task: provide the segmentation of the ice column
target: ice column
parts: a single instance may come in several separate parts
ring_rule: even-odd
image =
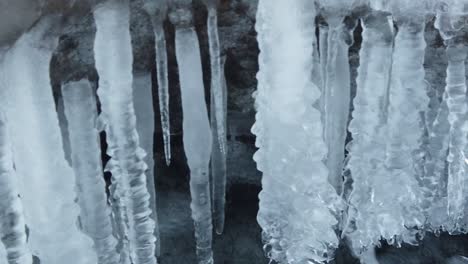
[[[69,138],[73,168],[76,176],[76,180],[78,196],[78,203],[81,209],[80,214],[80,223],[84,232],[93,239],[98,258],[98,264],[111,264],[118,263],[119,257],[116,250],[117,242],[113,234],[110,212],[107,203],[101,158],[101,153],[99,137],[99,133],[96,127],[97,111],[97,107],[94,92],[88,80],[83,80],[76,82],[70,82],[62,86],[62,93],[66,118],[68,123]]]
[[[315,35],[314,19],[316,15],[313,2],[305,0],[292,1],[286,0],[271,1],[261,0],[258,7],[256,28],[261,53],[259,59],[260,71],[257,76],[259,82],[256,97],[256,122],[252,130],[257,136],[256,144],[259,148],[254,157],[258,167],[263,173],[259,213],[257,219],[263,230],[263,237],[268,258],[280,263],[319,263],[332,257],[334,248],[338,247],[338,239],[334,230],[337,220],[334,215],[340,210],[340,198],[328,181],[328,169],[322,161],[327,154],[327,147],[322,136],[321,114],[313,105],[320,98],[320,93],[311,77],[314,63],[313,59]]]
[[[389,241],[394,241],[392,236],[396,235],[396,243],[398,244],[403,241],[407,243],[415,243],[414,228],[420,228],[425,221],[422,209],[423,195],[420,188],[419,181],[422,177],[422,171],[417,170],[423,163],[422,149],[424,129],[423,117],[429,103],[426,88],[424,67],[423,66],[426,43],[424,37],[425,21],[424,2],[395,1],[392,10],[398,29],[395,40],[393,58],[391,81],[389,91],[388,121],[387,119],[385,172],[388,180],[379,184],[380,190],[376,190],[375,193],[385,193],[390,195],[384,199],[392,205],[387,208],[389,215],[381,220],[385,225],[385,238]],[[391,219],[390,223],[384,222]]]
[[[112,172],[111,200],[113,204],[113,210],[117,223],[119,239],[122,243],[119,245],[122,261],[121,263],[156,264],[155,249],[154,222],[151,218],[150,195],[147,189],[145,172],[148,167],[144,160],[146,153],[139,145],[140,143],[137,131],[132,89],[132,65],[133,61],[129,25],[129,3],[125,0],[108,0],[98,6],[94,11],[94,16],[97,30],[94,45],[94,50],[96,66],[99,76],[99,85],[98,94],[102,109],[102,119],[105,125],[108,147],[107,152],[111,159],[105,168]]]
[[[17,176],[13,166],[13,156],[10,138],[7,131],[7,124],[4,115],[0,111],[0,237],[2,242],[6,249],[6,253],[5,260],[8,259],[8,263],[13,264],[32,264],[32,256],[26,240],[26,229],[23,208],[19,193]],[[4,260],[0,255],[0,262]],[[1,83],[0,87],[3,88]]]
[[[372,263],[367,259],[374,246],[379,244],[381,237],[389,238],[398,231],[392,230],[386,230],[386,226],[391,227],[395,225],[392,219],[393,201],[388,199],[387,193],[394,188],[398,188],[398,183],[391,182],[383,165],[385,161],[386,120],[386,110],[388,106],[388,91],[392,63],[393,41],[393,23],[389,16],[381,11],[373,10],[360,21],[363,28],[361,49],[359,55],[360,61],[357,79],[357,92],[353,102],[354,109],[349,127],[353,139],[349,145],[349,159],[345,168],[350,172],[353,180],[352,190],[349,199],[348,217],[344,226],[343,232],[350,240],[353,251],[365,263]],[[381,185],[388,189],[384,190]]]
[[[183,140],[184,148],[190,172],[191,207],[195,228],[196,247],[199,264],[213,264],[212,241],[212,225],[209,176],[209,164],[212,146],[212,138],[205,99],[199,42],[196,33],[192,24],[192,15],[190,11],[190,5],[191,1],[186,1],[186,4],[178,7],[171,11],[170,16],[171,21],[176,27],[176,34],[175,39],[177,63],[178,63],[181,92],[182,97],[183,119]]]
[[[461,26],[465,18],[461,16],[468,13],[467,7],[468,1],[444,1],[445,11],[442,7],[438,15],[436,24],[447,46],[446,51],[448,59],[448,63],[446,85],[444,98],[446,101],[448,111],[449,135],[448,175],[447,194],[448,192],[448,216],[449,218],[448,231],[455,233],[460,231],[465,232],[468,224],[468,216],[464,214],[468,205],[466,199],[466,194],[468,187],[468,182],[466,178],[468,171],[467,159],[468,155],[468,106],[467,89],[465,73],[465,64],[468,50],[464,40],[466,36],[466,29]]]
[[[166,164],[169,166],[171,161],[170,124],[169,95],[168,66],[166,46],[166,41],[163,24],[167,14],[167,0],[146,0],[144,6],[145,9],[151,17],[155,38],[156,61],[158,89],[161,122],[162,126],[164,146]]]
[[[329,172],[329,181],[335,188],[337,193],[341,195],[343,182],[342,174],[344,159],[344,149],[347,131],[350,103],[350,71],[348,50],[353,40],[352,36],[357,20],[345,20],[345,15],[351,11],[355,1],[340,0],[335,1],[323,0],[322,4],[324,11],[322,12],[328,27],[321,26],[321,37],[327,37],[326,43],[322,49],[327,54],[321,54],[322,64],[323,83],[321,103],[324,125],[324,135],[328,150],[326,162]]]
[[[226,156],[227,150],[222,154],[219,145],[220,144],[217,136],[216,121],[216,116],[215,112],[217,111],[214,101],[214,94],[212,89],[211,91],[211,100],[210,107],[211,125],[213,137],[212,154],[210,166],[211,168],[211,179],[213,206],[213,212],[214,226],[217,234],[222,234],[224,228],[225,210],[225,199],[226,183],[227,171]],[[223,115],[226,121],[227,113],[227,85],[223,73],[222,76],[223,108]],[[224,73],[224,69],[225,57],[221,64],[221,72]]]
[[[137,129],[141,145],[147,154],[144,160],[148,167],[146,172],[147,178],[147,186],[150,197],[150,207],[152,211],[151,217],[155,222],[155,236],[159,239],[159,229],[157,213],[156,197],[155,172],[154,173],[155,163],[153,157],[153,146],[155,123],[152,89],[151,74],[147,73],[148,74],[135,75],[133,83],[133,95],[136,118]],[[159,256],[160,250],[160,240],[157,239],[156,244],[156,251]]]
[[[97,264],[97,257],[92,247],[92,240],[78,230],[77,223],[79,208],[75,201],[75,183],[74,174],[64,157],[63,145],[49,77],[49,66],[52,53],[57,44],[57,39],[51,29],[58,22],[52,18],[47,17],[42,20],[28,33],[22,36],[8,52],[2,64],[2,76],[0,94],[0,105],[9,121],[8,127],[12,140],[13,157],[18,178],[19,192],[22,198],[26,224],[29,229],[29,243],[32,253],[40,258],[41,263],[54,264]]]

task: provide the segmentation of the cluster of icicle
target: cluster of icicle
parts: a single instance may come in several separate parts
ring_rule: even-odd
[[[93,11],[96,27],[94,50],[95,63],[99,78],[97,93],[89,80],[72,81],[62,84],[60,97],[55,103],[49,77],[49,64],[60,34],[60,16],[46,16],[0,56],[0,263],[31,264],[34,258],[42,264],[156,264],[160,245],[154,179],[153,143],[154,115],[150,75],[132,75],[133,60],[129,22],[129,0],[107,0],[98,5]],[[216,1],[207,1],[211,59],[212,92],[211,126],[208,116],[204,92],[199,44],[192,22],[191,1],[177,1],[171,6],[164,1],[146,0],[145,7],[152,19],[156,43],[157,75],[166,162],[170,162],[169,94],[166,46],[163,25],[169,9],[172,22],[176,25],[176,49],[182,94],[183,112],[184,146],[191,173],[192,214],[194,222],[199,263],[213,263],[212,244],[212,195],[214,200],[214,223],[217,233],[222,233],[224,224],[224,202],[226,175],[226,90],[217,27]],[[101,144],[99,134],[105,130],[108,155],[110,159],[104,169],[101,158]],[[103,171],[109,171],[112,176],[107,196]],[[209,182],[210,160],[212,153],[211,170],[213,180]],[[102,110],[98,116],[97,97]]]
[[[468,48],[466,40],[468,33],[468,0],[358,0],[276,1],[260,0],[256,25],[260,50],[258,81],[258,90],[255,95],[257,114],[253,132],[257,137],[256,145],[259,149],[254,158],[263,174],[258,220],[263,230],[263,236],[268,257],[279,263],[324,263],[330,260],[340,241],[346,241],[363,263],[378,263],[373,250],[383,241],[398,246],[402,243],[416,244],[425,231],[435,232],[446,231],[452,233],[468,232],[468,144],[468,105],[465,66]],[[424,57],[426,44],[424,37],[426,23],[434,22],[445,42],[448,63],[445,91],[439,97],[425,81]],[[351,100],[348,48],[353,44],[353,31],[359,23],[363,29],[355,98]],[[350,140],[346,146],[348,131]]]

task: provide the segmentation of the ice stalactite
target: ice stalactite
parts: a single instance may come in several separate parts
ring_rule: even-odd
[[[92,240],[78,230],[76,223],[79,213],[79,206],[74,202],[75,196],[75,183],[74,174],[64,157],[63,145],[49,77],[49,66],[52,53],[57,44],[54,25],[60,24],[54,17],[45,17],[29,32],[21,37],[7,53],[2,64],[2,76],[0,93],[1,107],[8,121],[8,126],[11,138],[19,189],[23,203],[25,215],[25,220],[29,230],[28,242],[32,253],[40,259],[41,263],[56,264],[68,263],[73,264],[97,264],[97,255],[92,247]]]
[[[67,120],[65,116],[63,98],[59,97],[57,101],[56,106],[61,133],[62,138],[63,142],[63,146],[65,155],[65,157],[70,166],[72,166],[71,155],[70,144],[69,137],[68,124]]]
[[[111,219],[111,211],[107,204],[102,166],[99,133],[96,127],[97,111],[96,101],[94,92],[88,80],[83,80],[76,82],[72,82],[62,85],[62,93],[66,118],[68,124],[69,138],[73,168],[76,177],[76,181],[78,196],[78,203],[80,206],[80,224],[84,232],[94,240],[94,247],[97,253],[99,264],[111,264],[118,263],[119,257],[116,250],[117,241],[113,235]]]
[[[0,255],[0,261],[2,264],[4,260],[11,264],[32,264],[32,255],[29,247],[27,243],[25,222],[22,202],[20,198],[18,186],[18,181],[16,173],[14,169],[10,137],[8,133],[7,123],[3,114],[0,111],[0,201],[0,242],[5,248],[5,259]],[[3,89],[2,84],[0,85]]]
[[[169,95],[168,67],[168,63],[166,47],[166,39],[163,25],[167,15],[167,0],[146,0],[144,6],[146,11],[151,17],[155,39],[156,66],[160,112],[161,123],[162,125],[164,148],[166,164],[168,167],[171,162],[171,145],[170,122]]]
[[[183,118],[183,141],[184,149],[190,171],[191,209],[195,228],[196,248],[199,264],[213,264],[212,239],[212,219],[209,174],[209,164],[212,146],[212,137],[206,104],[205,100],[203,78],[199,41],[192,23],[192,15],[190,9],[191,0],[186,3],[171,11],[170,16],[171,21],[176,27],[176,34],[175,39],[177,63],[179,68],[179,74],[182,100]]]
[[[150,207],[152,211],[151,217],[155,223],[155,234],[156,238],[159,238],[159,225],[156,200],[157,200],[157,195],[155,181],[156,174],[155,173],[155,164],[153,156],[154,141],[155,120],[153,104],[151,73],[146,73],[148,74],[135,75],[133,82],[133,96],[136,118],[137,129],[141,145],[147,154],[144,159],[145,163],[148,165],[148,169],[146,173],[147,179],[147,186],[150,197]],[[160,239],[157,239],[156,244],[156,249],[157,255],[159,255],[160,249]]]
[[[218,22],[217,7],[219,0],[205,0],[208,9],[207,26],[209,46],[210,56],[211,82],[211,92],[213,96],[215,108],[216,132],[218,139],[218,146],[222,155],[226,157],[227,148],[226,125],[226,117],[224,113],[226,99],[223,98],[225,97],[223,89],[223,75],[221,61],[221,50],[218,29]]]
[[[349,19],[345,20],[345,16],[349,14],[357,1],[322,1],[323,10],[322,15],[328,25],[319,27],[324,32],[319,35],[328,37],[325,44],[325,40],[320,41],[325,45],[321,49],[327,54],[320,54],[323,56],[322,63],[323,82],[321,103],[323,116],[324,136],[328,151],[326,162],[329,172],[329,181],[335,188],[337,193],[341,194],[343,190],[343,182],[342,173],[345,153],[344,149],[347,132],[351,96],[350,81],[349,48],[353,41],[353,33],[354,29],[357,24],[357,20]]]
[[[385,160],[386,117],[385,113],[388,106],[387,98],[392,64],[393,40],[393,23],[390,17],[382,11],[374,10],[360,21],[363,29],[361,49],[359,55],[360,61],[357,79],[357,92],[353,102],[354,109],[349,127],[353,139],[349,146],[349,159],[346,165],[346,169],[351,174],[353,181],[352,190],[349,199],[348,217],[344,226],[343,234],[350,240],[354,254],[361,257],[363,263],[370,263],[368,252],[373,250],[374,246],[379,244],[381,236],[388,238],[392,237],[394,230],[387,234],[387,226],[392,227],[390,216],[393,210],[393,201],[389,200],[383,188],[392,188],[382,183],[389,181],[383,164]]]
[[[211,190],[213,210],[213,219],[215,230],[218,234],[222,234],[224,228],[225,212],[225,196],[226,192],[227,162],[226,158],[227,148],[225,153],[221,153],[220,145],[216,127],[216,111],[218,111],[214,103],[214,96],[213,90],[211,90],[210,117],[213,139],[211,162],[210,164],[211,170]],[[227,86],[224,74],[224,70],[225,58],[222,58],[221,67],[222,78],[223,108],[223,115],[226,121],[227,115]]]
[[[111,158],[105,169],[112,173],[111,200],[120,243],[118,247],[121,254],[121,263],[150,264],[158,263],[155,256],[155,239],[154,232],[155,224],[151,217],[150,200],[150,195],[147,188],[145,172],[148,167],[144,160],[146,153],[141,147],[137,129],[135,112],[134,108],[132,82],[133,84],[132,67],[133,60],[129,24],[129,3],[125,0],[109,0],[98,5],[94,12],[94,16],[97,30],[94,45],[94,53],[99,80],[98,94],[101,104],[102,111],[101,116],[104,123],[108,146],[107,153]]]
[[[263,230],[263,237],[268,258],[280,263],[321,263],[333,257],[333,251],[339,244],[334,228],[338,222],[334,215],[342,209],[341,199],[328,181],[328,169],[322,161],[327,154],[327,147],[323,139],[323,134],[320,111],[312,106],[320,97],[320,92],[312,80],[315,33],[314,21],[316,14],[313,2],[305,0],[294,1],[282,0],[275,1],[261,0],[258,7],[256,27],[260,49],[258,81],[258,89],[256,95],[256,122],[252,130],[257,137],[256,144],[259,148],[254,157],[258,167],[263,173],[259,213],[257,219]]]
[[[449,1],[442,3],[447,5],[439,11],[437,18],[436,26],[439,30],[447,46],[446,53],[448,60],[447,74],[444,101],[447,105],[449,129],[448,134],[449,139],[448,146],[449,151],[447,159],[448,165],[447,198],[447,210],[449,222],[447,227],[448,231],[454,233],[463,232],[467,232],[468,224],[468,216],[464,214],[468,205],[466,201],[466,194],[468,187],[468,183],[466,177],[468,170],[467,158],[468,154],[468,106],[467,89],[465,71],[465,62],[467,58],[468,48],[464,41],[466,34],[466,28],[463,27],[464,18],[461,16],[468,14],[467,5],[468,1]]]
[[[387,194],[386,199],[388,206],[388,216],[379,221],[386,224],[384,238],[398,245],[402,242],[413,244],[417,243],[415,235],[425,222],[423,211],[424,194],[419,186],[424,177],[419,169],[424,161],[422,153],[423,148],[424,124],[423,118],[429,103],[426,88],[424,64],[426,42],[424,38],[425,20],[425,1],[419,2],[412,2],[398,1],[393,3],[392,12],[397,25],[398,31],[395,38],[391,78],[389,90],[386,141],[385,173],[392,182],[380,183],[378,192]],[[407,10],[418,10],[410,14]]]

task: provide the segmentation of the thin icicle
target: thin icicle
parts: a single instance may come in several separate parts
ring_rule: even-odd
[[[155,240],[154,234],[155,222],[150,218],[151,212],[149,205],[150,196],[147,189],[145,172],[148,167],[144,161],[146,153],[139,145],[139,138],[136,128],[136,119],[132,91],[132,66],[133,60],[129,24],[129,5],[128,0],[108,0],[97,7],[94,11],[94,16],[97,30],[94,45],[94,51],[96,66],[99,76],[99,85],[98,94],[102,109],[101,117],[105,124],[108,147],[107,153],[111,158],[105,169],[112,172],[111,193],[114,213],[117,223],[119,239],[122,243],[119,246],[121,257],[121,263],[150,264],[158,263],[155,257]]]
[[[199,264],[213,264],[212,239],[212,219],[209,177],[209,164],[212,146],[212,138],[205,99],[199,42],[197,35],[192,24],[192,16],[189,6],[185,6],[170,13],[171,22],[176,25],[176,34],[175,39],[177,63],[178,63],[181,92],[182,98],[183,120],[183,138],[184,148],[190,172],[191,207],[195,228],[196,247]]]
[[[80,214],[80,221],[83,231],[94,240],[94,247],[97,253],[99,264],[113,264],[118,262],[119,258],[116,249],[117,242],[112,233],[111,213],[107,203],[102,166],[99,133],[96,128],[97,108],[94,92],[88,80],[80,80],[82,81],[66,83],[62,87],[62,93],[65,111],[65,115],[68,123],[69,138],[71,153],[71,157],[76,178],[78,197],[78,203],[81,209]]]
[[[156,252],[158,256],[160,252],[159,225],[157,210],[157,203],[156,205],[157,195],[155,181],[156,176],[154,171],[155,165],[153,157],[153,152],[154,142],[153,142],[155,126],[154,120],[155,122],[153,103],[151,73],[140,75],[135,75],[133,83],[133,96],[135,109],[137,128],[138,133],[141,145],[147,154],[144,160],[148,166],[148,170],[146,171],[147,179],[147,186],[150,197],[150,207],[152,211],[151,217],[155,223],[155,235],[157,239],[156,244]]]
[[[165,155],[166,165],[169,166],[171,162],[171,149],[170,120],[169,97],[168,67],[166,45],[166,41],[163,24],[167,14],[167,0],[145,0],[144,8],[151,17],[155,39],[156,66],[157,74],[158,90],[160,111]],[[159,251],[159,242],[157,246],[158,247],[157,251]]]
[[[306,0],[291,1],[287,0],[270,1],[261,0],[258,7],[256,25],[260,50],[258,81],[258,90],[256,96],[256,122],[251,131],[257,135],[256,144],[259,148],[254,157],[258,167],[263,172],[262,191],[259,196],[260,200],[260,207],[257,219],[263,230],[263,238],[267,255],[273,261],[280,263],[321,263],[333,258],[333,251],[338,245],[338,239],[333,228],[338,222],[334,214],[341,210],[340,198],[328,181],[328,169],[322,161],[326,155],[327,149],[324,140],[320,112],[312,106],[319,100],[320,93],[313,80],[315,28],[314,21],[316,15],[313,2]]]
[[[57,44],[57,39],[50,30],[59,22],[47,16],[42,20],[29,32],[21,37],[7,54],[2,66],[2,89],[0,89],[0,104],[9,122],[8,125],[11,138],[19,189],[23,203],[25,215],[25,220],[29,230],[28,242],[33,254],[39,257],[41,263],[54,264],[97,264],[97,257],[92,247],[92,240],[78,230],[77,223],[79,208],[75,202],[74,181],[74,174],[64,157],[63,145],[49,77],[49,67],[52,53]]]
[[[17,176],[13,166],[13,154],[11,148],[10,138],[7,131],[7,124],[4,115],[0,111],[0,198],[0,233],[1,241],[5,247],[6,256],[9,264],[32,264],[32,257],[28,244],[27,246],[26,229],[22,201],[21,202],[17,181]],[[1,254],[0,255],[0,263],[4,263]]]
[[[211,73],[211,92],[213,95],[214,109],[215,107],[216,133],[218,143],[217,144],[220,149],[221,156],[223,155],[222,159],[226,159],[227,149],[226,124],[226,117],[224,114],[225,110],[225,102],[223,90],[223,75],[221,61],[221,54],[218,30],[217,0],[205,0],[208,9],[207,26],[209,44]]]
[[[225,211],[225,201],[227,166],[226,161],[227,148],[225,153],[221,153],[219,140],[216,127],[216,112],[217,110],[214,104],[214,94],[212,89],[211,92],[211,101],[210,106],[211,126],[213,138],[211,164],[211,174],[212,186],[211,191],[213,203],[213,219],[215,230],[218,234],[222,234],[224,229]],[[223,115],[226,121],[227,113],[227,86],[225,78],[223,73],[222,77],[223,107]],[[224,68],[225,58],[223,58],[222,63],[221,72],[224,73]]]

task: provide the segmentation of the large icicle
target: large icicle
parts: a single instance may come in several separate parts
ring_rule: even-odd
[[[212,217],[210,197],[209,170],[209,166],[212,144],[212,138],[205,99],[199,42],[195,31],[192,24],[192,15],[190,11],[190,5],[184,5],[179,8],[174,10],[170,14],[171,21],[176,27],[176,34],[175,39],[177,63],[178,63],[181,92],[182,98],[183,120],[183,140],[184,148],[190,170],[190,181],[192,217],[194,221],[195,227],[196,247],[199,264],[213,264],[212,241]]]
[[[169,166],[171,161],[170,116],[169,103],[169,92],[168,71],[168,67],[166,45],[166,40],[163,25],[167,15],[167,0],[146,0],[144,5],[145,9],[151,17],[155,39],[156,63],[159,101],[164,147],[166,164]],[[159,241],[157,245],[159,252]]]
[[[146,174],[147,176],[147,186],[150,197],[150,207],[152,211],[151,217],[155,222],[155,234],[156,238],[159,238],[159,229],[157,213],[156,197],[155,172],[154,173],[155,163],[153,157],[153,147],[155,124],[152,89],[151,73],[140,75],[136,75],[133,84],[133,96],[135,109],[137,129],[141,145],[147,154],[144,160],[148,167]],[[156,250],[158,256],[160,252],[160,239],[157,239],[156,244]]]
[[[222,234],[224,228],[225,212],[225,203],[226,183],[227,171],[226,156],[227,150],[222,154],[219,145],[219,138],[217,133],[216,124],[217,126],[216,113],[217,109],[214,103],[214,94],[212,89],[210,95],[211,102],[210,107],[211,125],[213,137],[212,154],[210,166],[211,168],[211,188],[213,203],[213,219],[215,230],[217,234]],[[227,115],[227,86],[224,74],[222,74],[222,78],[223,106],[223,116],[226,121]],[[221,72],[224,73],[224,69],[225,57],[221,64]]]
[[[423,146],[424,125],[423,118],[429,103],[426,88],[424,64],[426,42],[424,38],[426,7],[427,1],[413,2],[402,0],[392,3],[392,10],[398,29],[395,39],[391,79],[388,100],[389,104],[387,118],[385,173],[387,177],[387,181],[377,183],[378,188],[375,189],[375,195],[384,193],[383,199],[387,205],[388,215],[381,220],[385,225],[383,238],[398,245],[402,242],[411,243],[417,243],[415,233],[425,222],[422,205],[424,197],[420,187],[420,181],[423,177],[422,172],[417,169],[423,165],[423,158],[422,154]],[[408,10],[418,10],[409,14]]]
[[[99,133],[96,127],[97,111],[97,107],[94,92],[88,80],[83,80],[76,82],[70,82],[62,86],[62,93],[66,119],[67,119],[72,163],[76,178],[78,197],[78,203],[81,209],[80,216],[80,223],[83,231],[93,239],[98,258],[98,264],[113,264],[118,262],[119,258],[116,249],[117,242],[113,234],[110,211],[107,204],[102,166]]]
[[[345,144],[349,114],[351,92],[350,85],[349,47],[352,43],[352,33],[357,24],[349,25],[345,22],[345,15],[351,11],[356,1],[349,1],[345,0],[333,1],[325,0],[321,2],[324,9],[323,14],[328,27],[321,26],[319,30],[323,31],[320,36],[327,36],[326,44],[321,49],[327,53],[322,55],[322,74],[323,82],[321,103],[324,125],[324,136],[328,151],[326,162],[329,172],[328,178],[330,182],[335,188],[337,193],[341,195],[343,182],[342,175],[345,151]],[[326,41],[321,40],[322,43]]]
[[[98,6],[94,11],[94,16],[97,30],[94,45],[94,50],[96,66],[99,76],[99,84],[98,95],[101,103],[102,111],[101,115],[105,125],[108,147],[107,152],[111,159],[105,168],[112,172],[112,180],[111,193],[114,213],[117,223],[119,238],[123,243],[119,246],[122,263],[151,264],[156,264],[155,250],[154,223],[150,216],[151,212],[149,205],[150,196],[147,189],[145,173],[147,166],[144,160],[146,153],[139,145],[139,138],[136,128],[136,119],[132,91],[132,66],[133,60],[130,34],[129,29],[129,5],[128,0],[108,0]]]
[[[25,214],[26,223],[29,229],[29,243],[32,253],[40,259],[41,263],[54,264],[97,264],[97,257],[92,247],[92,240],[78,230],[76,223],[79,213],[79,206],[74,202],[75,196],[74,174],[64,157],[63,145],[49,77],[49,66],[52,53],[57,44],[57,39],[50,29],[59,22],[47,16],[37,24],[35,28],[21,37],[6,55],[2,65],[2,89],[0,89],[0,105],[9,121],[9,131],[11,136],[16,170],[19,182],[19,186]]]
[[[27,246],[26,229],[22,202],[20,198],[17,181],[17,176],[13,164],[13,156],[10,138],[7,131],[7,124],[4,115],[0,111],[0,235],[1,241],[5,247],[8,261],[7,262],[11,264],[32,264],[32,257],[28,244]],[[0,263],[4,263],[1,254],[0,255]],[[3,88],[1,83],[0,88]]]
[[[436,25],[445,41],[447,47],[446,52],[448,59],[447,77],[444,98],[446,102],[448,111],[449,135],[448,175],[447,189],[448,197],[448,213],[449,221],[447,228],[450,233],[467,232],[468,224],[468,215],[465,214],[468,204],[466,200],[466,193],[468,189],[468,182],[466,178],[468,171],[467,157],[468,153],[468,106],[467,89],[465,71],[465,63],[467,56],[468,48],[464,40],[466,36],[466,28],[457,29],[457,24],[461,26],[464,18],[459,15],[468,13],[467,7],[468,1],[447,1],[446,10],[441,9],[438,15]]]
[[[379,244],[381,237],[390,238],[399,231],[389,229],[393,226],[392,219],[393,203],[386,195],[390,189],[385,183],[389,180],[383,165],[385,161],[386,111],[388,104],[387,97],[392,63],[393,41],[393,23],[387,14],[374,10],[369,15],[362,19],[362,45],[359,55],[360,61],[357,79],[357,94],[353,101],[354,109],[349,127],[353,139],[349,145],[349,159],[345,168],[350,172],[353,180],[352,190],[349,199],[348,219],[344,226],[343,234],[347,236],[350,240],[354,254],[360,257],[362,263],[372,263],[372,254],[374,246]],[[379,186],[384,184],[388,189],[383,193]],[[397,188],[396,184],[393,188]]]
[[[314,62],[313,58],[315,35],[314,19],[315,15],[314,2],[306,0],[291,1],[287,0],[268,1],[260,0],[258,8],[256,28],[261,53],[259,59],[260,71],[257,76],[259,82],[256,97],[256,122],[252,130],[257,136],[256,144],[259,148],[254,157],[258,167],[263,173],[258,221],[263,230],[263,236],[268,257],[279,263],[321,263],[333,257],[333,249],[338,246],[338,239],[334,230],[337,220],[334,215],[340,210],[340,199],[333,188],[328,182],[328,169],[322,161],[326,155],[327,148],[322,136],[321,114],[312,104],[319,100],[320,92],[311,78]]]

